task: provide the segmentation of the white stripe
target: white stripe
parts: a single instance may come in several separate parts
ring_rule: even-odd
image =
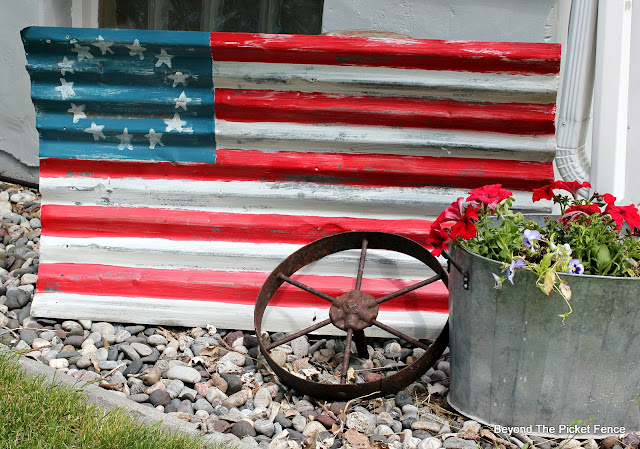
[[[36,293],[31,311],[34,316],[67,319],[87,319],[97,321],[109,321],[125,323],[156,324],[191,327],[212,324],[221,329],[234,329],[249,330],[254,329],[253,324],[254,306],[192,300],[162,299],[138,297],[97,296],[60,293]],[[378,317],[379,321],[416,338],[436,338],[447,319],[447,314],[428,312],[389,312],[381,311]],[[268,307],[265,314],[262,329],[271,332],[281,331],[288,332],[300,330],[328,317],[328,309]],[[336,335],[344,335],[344,332],[332,326],[328,326],[321,329],[317,334]],[[375,326],[365,331],[367,335],[385,337],[390,335]]]
[[[282,261],[302,246],[293,244],[279,244],[209,241],[175,241],[157,238],[80,238],[58,237],[43,235],[40,242],[41,257],[47,264],[60,263],[72,263],[95,264],[142,268],[169,269],[193,269],[226,271],[271,272]],[[400,253],[381,250],[369,250],[366,255],[365,278],[385,278],[421,280],[433,276],[432,270],[412,257]],[[311,274],[321,276],[355,276],[360,256],[360,250],[349,250],[326,257],[299,270],[296,274]]]
[[[241,181],[230,182],[126,178],[61,177],[57,178],[41,178],[40,185],[44,204],[115,206],[122,207],[156,207],[168,209],[260,214],[284,214],[288,215],[393,219],[424,219],[437,217],[448,205],[459,197],[466,197],[469,190],[440,187],[394,187],[378,188],[342,185],[338,186],[309,183]],[[546,204],[531,203],[531,192],[513,192],[518,207],[526,211],[545,211]]]
[[[352,95],[361,95],[447,98],[465,101],[519,102],[532,103],[555,103],[559,76],[555,75],[463,72],[459,71],[435,71],[416,69],[400,69],[385,67],[372,67],[269,63],[226,62],[213,61],[214,88],[288,90],[307,92],[342,93]]]
[[[221,149],[233,149],[256,150],[272,152],[285,151],[346,153],[375,153],[401,155],[448,157],[470,157],[488,159],[521,160],[552,162],[555,155],[555,135],[536,136],[461,130],[443,130],[387,127],[356,125],[323,125],[271,122],[235,122],[215,119],[216,146]]]

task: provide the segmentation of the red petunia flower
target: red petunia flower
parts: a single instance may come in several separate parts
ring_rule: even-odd
[[[439,256],[446,247],[451,240],[451,239],[447,231],[443,229],[437,224],[436,225],[435,221],[430,230],[430,232],[426,242],[428,246],[429,245],[433,246],[431,253],[435,256]]]
[[[615,206],[616,197],[610,194],[604,194],[602,197],[607,204],[604,212],[610,215],[617,225],[616,229],[620,229],[625,221],[628,225],[632,232],[637,228],[640,228],[640,216],[637,208],[635,205],[621,206]]]
[[[512,196],[512,192],[502,188],[502,184],[494,184],[490,185],[486,185],[482,187],[474,189],[469,192],[469,196],[466,201],[468,202],[475,201],[481,204],[489,210],[495,210],[498,204],[502,201]]]
[[[464,201],[462,196],[455,201],[450,204],[443,212],[439,218],[442,217],[442,223],[453,221],[457,221],[461,219],[464,215],[465,211]]]
[[[598,214],[602,213],[602,212],[599,206],[594,204],[581,204],[577,205],[574,205],[567,208],[564,215],[556,221],[563,224],[568,228],[570,223],[578,218],[583,216],[586,217],[598,213]]]
[[[533,190],[533,198],[532,198],[534,202],[544,199],[549,200],[553,199],[553,190],[560,189],[570,192],[574,199],[577,199],[577,192],[582,188],[589,188],[591,187],[590,183],[586,182],[570,181],[571,182],[559,181],[554,181],[554,182],[541,188]]]
[[[569,206],[566,210],[565,213],[577,212],[581,212],[587,215],[592,215],[596,213],[601,213],[601,210],[599,206],[595,204],[580,204],[578,205]]]
[[[456,222],[451,228],[449,232],[451,238],[455,240],[458,236],[465,240],[468,240],[476,236],[477,230],[475,225],[472,220],[477,220],[477,212],[479,209],[479,207],[468,206],[466,209],[464,214],[459,221]]]

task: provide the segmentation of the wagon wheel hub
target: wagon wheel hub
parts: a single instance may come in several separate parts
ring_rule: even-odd
[[[337,297],[333,302],[329,312],[330,317],[333,325],[341,329],[346,331],[350,329],[354,331],[359,331],[371,326],[378,315],[379,307],[374,297],[361,291],[354,290]]]

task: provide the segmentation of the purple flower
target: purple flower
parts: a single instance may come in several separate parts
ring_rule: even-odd
[[[532,230],[526,229],[523,234],[523,242],[524,246],[529,248],[532,247],[532,242],[535,240],[539,239],[541,236],[540,232],[536,230]]]
[[[577,274],[583,274],[584,272],[584,266],[581,264],[579,259],[571,259],[568,264],[569,269],[568,273]]]
[[[513,260],[512,261],[510,265],[506,267],[505,272],[506,277],[513,285],[513,279],[515,274],[515,270],[521,268],[525,267],[527,265],[525,261],[522,259],[518,258]]]

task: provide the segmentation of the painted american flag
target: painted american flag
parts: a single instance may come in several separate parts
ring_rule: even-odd
[[[529,190],[553,179],[555,100],[560,60],[558,45],[414,40],[332,36],[307,36],[30,27],[23,31],[40,140],[42,211],[41,265],[32,313],[39,316],[184,325],[214,324],[220,327],[250,329],[256,295],[268,273],[293,251],[317,238],[348,230],[391,231],[424,243],[432,219],[451,201],[482,184],[500,182],[526,202]],[[383,304],[380,320],[408,334],[423,337],[437,334],[447,316],[447,292],[442,284],[434,284]],[[363,290],[377,297],[431,276],[422,264],[403,256],[378,250],[367,263]],[[321,299],[288,285],[268,312],[263,330],[297,330],[327,316],[328,311]],[[336,255],[305,269],[297,279],[336,297],[352,288],[359,251]]]

